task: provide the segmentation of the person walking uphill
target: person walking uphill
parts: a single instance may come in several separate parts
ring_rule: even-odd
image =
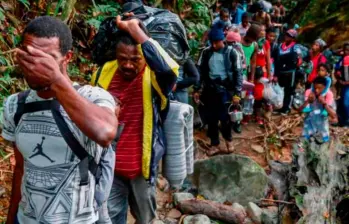
[[[55,17],[43,16],[32,20],[23,31],[21,48],[17,50],[17,62],[31,90],[9,96],[4,103],[3,124],[2,135],[4,139],[14,143],[14,148],[16,163],[13,179],[12,193],[7,223],[34,224],[41,223],[45,224],[58,223],[96,223],[99,215],[95,206],[99,199],[103,204],[110,190],[112,179],[101,179],[92,171],[92,165],[100,165],[105,153],[112,152],[108,157],[110,168],[114,167],[115,158],[114,153],[109,145],[115,137],[117,128],[117,119],[115,115],[115,102],[112,96],[103,89],[87,85],[82,87],[70,80],[67,70],[68,64],[72,56],[72,35],[67,25]],[[97,185],[109,180],[110,184],[109,188],[103,188],[102,192],[98,190]],[[104,200],[100,198],[101,194],[105,196]],[[102,176],[106,173],[102,169]],[[70,137],[69,142],[66,137]]]
[[[242,75],[241,61],[235,50],[230,48],[226,45],[224,43],[225,38],[223,30],[223,24],[216,24],[211,30],[209,36],[211,47],[207,48],[203,51],[199,60],[199,69],[201,73],[201,80],[203,88],[201,98],[207,114],[208,122],[208,135],[211,140],[211,148],[208,154],[213,155],[221,151],[230,153],[233,152],[232,137],[230,121],[228,113],[228,107],[232,101],[233,98],[234,104],[239,104],[243,80]],[[225,140],[226,146],[223,150],[219,148],[219,123],[220,121],[222,135]],[[194,94],[194,98],[198,103],[198,92],[201,86],[197,86]]]
[[[169,103],[168,97],[175,84],[178,74],[179,65],[171,58],[159,44],[148,36],[144,28],[141,28],[140,20],[132,19],[122,21],[119,15],[116,22],[119,29],[115,35],[116,41],[116,60],[105,63],[93,76],[91,82],[106,89],[121,102],[121,108],[119,116],[120,125],[125,125],[116,146],[116,160],[114,181],[108,202],[109,214],[113,224],[125,224],[127,219],[128,203],[137,223],[149,224],[156,216],[155,183],[158,164],[165,152],[164,137],[161,121],[165,118]],[[132,16],[132,13],[127,15]]]

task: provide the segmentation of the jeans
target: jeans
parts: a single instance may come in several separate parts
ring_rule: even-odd
[[[128,206],[130,206],[131,212],[135,219],[137,224],[147,224],[156,218],[156,196],[155,186],[149,185],[143,177],[139,176],[134,179],[129,179],[115,175],[114,178],[113,184],[108,201],[108,209],[110,218],[113,224],[127,224],[127,218]]]

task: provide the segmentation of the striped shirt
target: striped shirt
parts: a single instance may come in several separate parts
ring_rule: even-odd
[[[142,83],[143,71],[136,78],[130,81],[123,79],[121,75],[115,74],[109,86],[108,90],[113,96],[118,98],[121,102],[121,108],[119,118],[119,122],[124,124],[124,129],[117,144],[115,170],[117,174],[131,179],[140,175],[142,171],[142,161],[143,117],[143,106]]]

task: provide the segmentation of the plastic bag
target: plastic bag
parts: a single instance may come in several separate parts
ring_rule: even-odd
[[[275,107],[273,108],[279,109],[283,107],[284,93],[284,88],[279,86],[279,84],[275,83],[272,84],[272,88],[273,90],[275,95],[273,97],[271,101],[271,104]]]
[[[268,81],[270,80],[263,78],[261,78],[260,81],[264,86],[263,95],[263,99],[267,100],[268,102],[269,103],[274,106],[275,110],[276,109],[282,108],[283,104],[284,94],[284,89],[279,86],[279,84],[271,82]]]

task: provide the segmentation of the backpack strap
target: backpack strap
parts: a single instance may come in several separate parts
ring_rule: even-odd
[[[41,111],[50,110],[51,106],[51,100],[37,102],[25,103],[28,96],[30,92],[30,90],[25,90],[27,91],[21,92],[18,95],[17,110],[14,116],[14,120],[16,127],[20,121],[22,116],[27,113],[31,113]]]
[[[22,116],[26,113],[31,113],[39,111],[51,110],[54,119],[64,139],[70,148],[76,156],[80,159],[79,168],[81,180],[80,182],[80,186],[87,185],[88,183],[88,169],[96,178],[96,183],[101,175],[101,171],[98,165],[95,161],[87,152],[81,145],[74,136],[60,112],[60,103],[56,100],[51,100],[35,102],[28,103],[26,104],[25,102],[31,90],[27,90],[18,94],[18,104],[17,110],[14,117],[15,125],[17,126]],[[76,85],[73,87],[77,90],[82,86]]]
[[[103,69],[104,65],[102,65],[97,71],[96,75],[96,79],[95,80],[94,86],[97,86],[101,73]]]
[[[80,175],[81,179],[80,182],[80,186],[87,185],[89,180],[88,171],[89,171],[98,179],[99,172],[98,169],[98,165],[95,161],[93,157],[91,157],[85,149],[74,136],[70,129],[69,129],[68,125],[60,112],[60,104],[57,100],[53,100],[52,107],[51,109],[53,117],[64,139],[70,148],[76,156],[80,159],[79,168]]]
[[[30,92],[30,90],[25,90],[27,91],[20,92],[18,95],[17,106],[17,110],[14,116],[14,121],[16,126],[17,126],[21,118],[24,113],[24,108],[25,102]]]

